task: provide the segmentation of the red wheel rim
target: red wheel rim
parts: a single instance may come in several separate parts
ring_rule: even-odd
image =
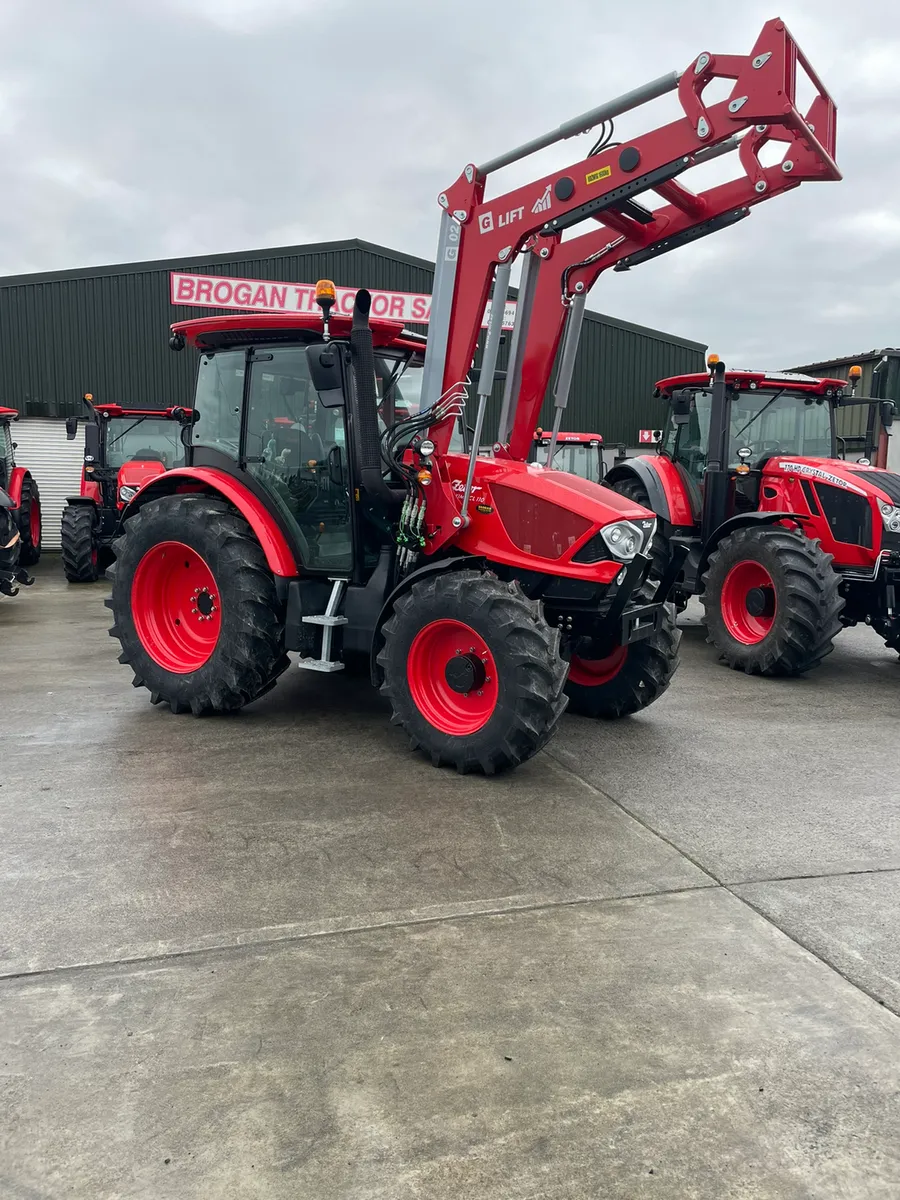
[[[140,560],[132,582],[131,603],[136,631],[144,648],[153,660],[170,672],[184,674],[196,671],[207,662],[214,650],[220,633],[221,617],[218,589],[212,572],[204,559],[190,547],[176,541],[167,541],[154,546]]]
[[[746,560],[733,566],[726,576],[723,584],[721,598],[721,610],[725,627],[732,637],[743,644],[752,645],[761,642],[771,630],[774,622],[777,606],[774,583],[770,574],[759,562]]]
[[[494,712],[499,693],[495,661],[484,639],[465,623],[449,619],[432,621],[420,630],[413,641],[408,654],[407,675],[411,696],[419,711],[433,727],[443,733],[460,736],[473,734],[485,726]]]
[[[29,518],[29,525],[31,544],[36,548],[40,544],[41,532],[41,520],[40,507],[38,503],[32,500],[30,507]]]
[[[573,684],[589,687],[598,687],[610,682],[619,672],[627,658],[628,646],[619,646],[609,655],[602,659],[592,660],[571,656],[568,678]]]

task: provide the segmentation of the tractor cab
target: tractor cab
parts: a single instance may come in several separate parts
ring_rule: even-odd
[[[605,474],[605,467],[603,459],[603,437],[596,433],[558,433],[554,450],[552,464],[547,461],[553,437],[552,433],[538,428],[535,432],[530,461],[537,462],[597,483],[601,482]]]

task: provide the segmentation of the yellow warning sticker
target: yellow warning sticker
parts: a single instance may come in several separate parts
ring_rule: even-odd
[[[612,170],[610,166],[605,166],[587,174],[585,178],[588,185],[596,183],[611,176]]]

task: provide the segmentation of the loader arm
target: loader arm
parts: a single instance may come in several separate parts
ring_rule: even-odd
[[[513,356],[507,379],[498,438],[513,458],[521,459],[528,454],[531,436],[549,386],[553,366],[567,321],[578,318],[579,297],[585,297],[601,274],[611,268],[621,272],[726,228],[749,216],[752,207],[799,186],[803,181],[821,179],[819,156],[800,132],[769,126],[754,129],[693,157],[697,163],[737,151],[743,175],[695,194],[674,180],[656,190],[670,202],[657,208],[642,223],[622,213],[605,213],[599,227],[563,243],[559,239],[533,238],[523,278],[531,293],[525,300],[527,332],[520,336],[521,351]],[[770,140],[787,143],[783,161],[763,168],[758,154]],[[818,128],[827,114],[827,100],[817,97],[806,119]],[[557,429],[569,395],[557,383],[556,393]]]
[[[535,242],[539,258],[548,258],[563,232],[582,222],[601,220],[606,228],[632,240],[631,254],[647,248],[649,235],[639,231],[655,219],[653,212],[636,202],[637,196],[653,191],[690,222],[701,220],[702,201],[676,184],[676,177],[752,126],[760,137],[791,138],[807,153],[805,177],[823,180],[841,179],[835,160],[835,106],[781,20],[767,21],[751,53],[743,56],[701,53],[684,73],[674,72],[581,115],[540,137],[481,165],[468,164],[459,177],[439,198],[442,213],[422,393],[422,409],[434,410],[444,396],[458,395],[468,378],[489,294],[493,288],[491,311],[479,377],[472,452],[462,496],[454,495],[444,460],[453,434],[455,412],[445,405],[429,429],[440,480],[429,501],[429,550],[432,554],[469,523],[467,513],[486,403],[493,389],[503,312],[513,260]],[[619,146],[611,146],[493,199],[485,200],[486,182],[491,173],[676,89],[685,116]],[[517,365],[529,335],[528,289],[523,286],[511,352],[513,381],[522,374]],[[796,108],[796,73],[800,63],[817,92],[814,120]],[[702,99],[706,86],[717,77],[735,81],[729,98],[708,107]],[[533,336],[544,338],[544,354],[559,343],[557,311],[550,326],[536,324]],[[756,160],[747,175],[761,196],[769,186],[769,175]],[[571,376],[578,331],[574,327],[560,367]],[[523,418],[521,438],[527,443],[534,426]],[[583,297],[575,308],[583,315]]]

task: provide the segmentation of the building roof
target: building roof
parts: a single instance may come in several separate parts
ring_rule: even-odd
[[[885,356],[900,356],[900,349],[894,348],[883,348],[885,349],[871,350],[855,355],[846,355],[833,359],[791,368],[792,371],[804,372],[819,375],[823,370],[868,362],[880,359]]]
[[[187,255],[179,257],[0,277],[0,288],[64,281],[134,275],[164,271],[188,271],[196,273],[223,264],[239,264],[264,258],[293,257],[349,251],[363,252],[397,261],[430,272],[434,271],[434,262],[361,239],[346,239],[334,241],[281,247],[271,247],[215,254]],[[584,318],[599,321],[612,327],[704,353],[707,348],[705,344],[587,309]],[[516,287],[510,289],[511,298],[516,299],[518,294]]]

